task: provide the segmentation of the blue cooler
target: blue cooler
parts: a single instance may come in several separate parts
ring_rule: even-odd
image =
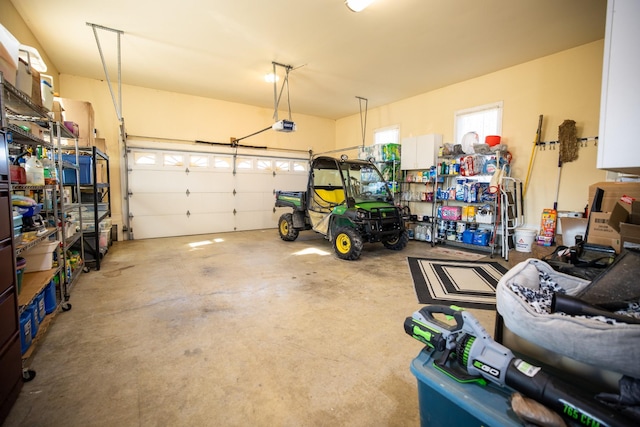
[[[511,388],[501,388],[491,383],[486,386],[482,386],[476,383],[461,383],[433,367],[433,351],[425,347],[413,361],[410,368],[418,380],[418,392],[421,426],[426,427],[445,427],[462,426],[466,427],[481,426],[522,426],[522,424],[510,407],[510,397],[513,392]],[[436,358],[441,354],[437,353]]]
[[[31,320],[31,311],[27,309],[21,313],[20,318],[20,331],[21,351],[23,355],[26,352],[30,346],[32,342]]]

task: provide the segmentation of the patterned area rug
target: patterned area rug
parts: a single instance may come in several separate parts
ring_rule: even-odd
[[[418,300],[422,304],[453,304],[461,307],[485,309],[495,309],[495,291],[498,281],[509,270],[497,262],[446,260],[409,257],[408,262]]]
[[[430,250],[436,253],[455,258],[460,259],[473,260],[477,260],[486,257],[490,254],[487,253],[481,254],[462,250],[454,249],[440,246],[436,246],[430,249]]]

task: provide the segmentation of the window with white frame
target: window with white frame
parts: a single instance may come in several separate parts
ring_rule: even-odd
[[[308,162],[304,161],[293,161],[293,171],[300,172],[307,172]]]
[[[455,144],[461,144],[464,135],[470,132],[476,132],[478,135],[478,143],[484,143],[486,135],[501,135],[502,131],[502,120],[503,102],[502,101],[457,111],[454,113],[455,139]]]
[[[156,153],[142,152],[135,151],[134,154],[134,163],[137,165],[155,165],[156,163]]]
[[[289,171],[290,169],[290,162],[287,160],[275,160],[275,167],[276,171]]]
[[[395,126],[387,127],[374,130],[374,145],[379,144],[395,144],[399,143],[399,126]]]
[[[215,156],[214,159],[214,166],[215,168],[226,169],[230,169],[232,166],[232,157],[222,156]]]
[[[183,158],[184,156],[180,154],[164,154],[163,159],[163,165],[166,166],[183,166],[184,164]]]
[[[256,169],[261,170],[272,170],[272,161],[267,159],[257,159],[256,162]]]
[[[249,158],[237,157],[236,161],[236,165],[237,169],[253,169],[253,159]]]
[[[209,167],[209,157],[205,155],[195,155],[193,154],[189,156],[189,167],[196,168],[205,168]]]

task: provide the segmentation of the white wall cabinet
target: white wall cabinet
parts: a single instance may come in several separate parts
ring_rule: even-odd
[[[640,149],[638,149],[638,129],[636,123],[640,114],[640,80],[637,75],[640,70],[640,27],[637,22],[640,15],[640,2],[636,0],[608,0],[603,65],[601,104],[597,167],[603,169],[624,173],[640,174]]]
[[[412,170],[427,169],[436,164],[437,152],[442,143],[443,138],[441,134],[429,134],[412,137],[403,138],[401,142],[401,170]]]

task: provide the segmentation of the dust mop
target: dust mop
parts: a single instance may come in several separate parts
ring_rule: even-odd
[[[559,147],[558,174],[555,203],[553,208],[557,211],[561,174],[561,170],[564,163],[572,162],[578,158],[579,141],[577,136],[576,123],[574,120],[566,120],[559,126],[558,137]]]
[[[544,209],[542,213],[540,232],[537,238],[538,245],[543,246],[551,246],[555,241],[555,237],[557,225],[557,211],[562,167],[564,163],[573,161],[578,158],[578,141],[575,123],[573,120],[565,120],[559,127],[558,136],[559,148],[558,169],[558,176],[556,190],[556,196],[553,209]]]

